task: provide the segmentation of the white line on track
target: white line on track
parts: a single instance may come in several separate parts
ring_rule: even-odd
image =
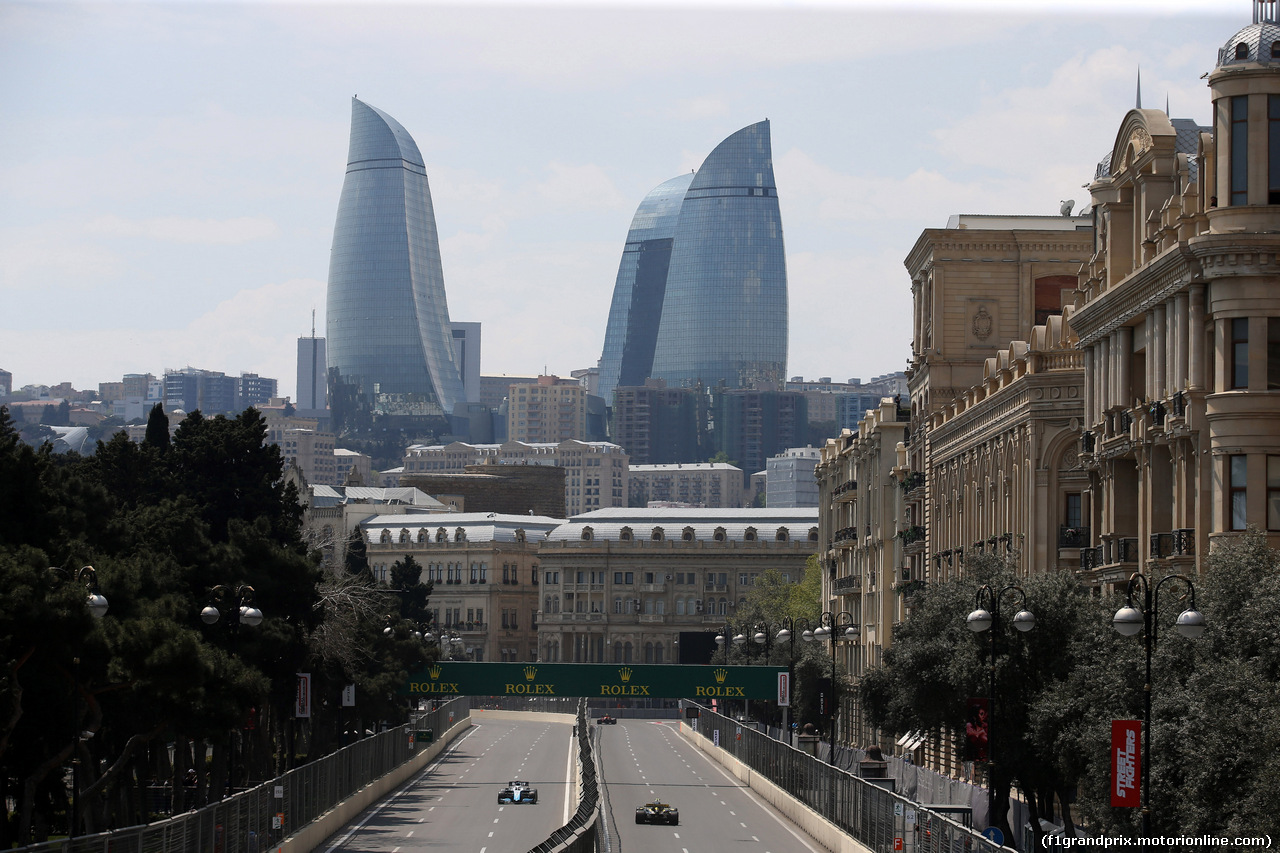
[[[446,750],[440,754],[437,758],[412,777],[397,791],[377,806],[358,824],[325,850],[325,853],[331,853],[346,843],[355,833],[359,831],[385,808],[394,802],[407,792],[423,777],[435,769],[439,759],[457,749],[469,736],[480,728],[480,724],[474,724]]]

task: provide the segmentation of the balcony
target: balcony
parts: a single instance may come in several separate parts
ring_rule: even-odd
[[[832,498],[838,502],[845,502],[855,499],[857,488],[857,481],[852,479],[840,484],[833,489]]]
[[[858,535],[856,527],[848,527],[836,531],[833,537],[833,544],[845,547],[852,547],[857,544]]]
[[[665,582],[659,582],[657,583],[643,583],[639,585],[639,592],[644,593],[661,593],[665,592]]]
[[[856,594],[861,592],[861,575],[853,575],[834,579],[832,586],[832,591],[837,595],[843,595]]]
[[[665,622],[666,618],[665,614],[639,614],[639,624],[660,624]]]
[[[919,471],[908,474],[899,484],[905,495],[911,493],[925,485],[925,473]]]
[[[1149,541],[1149,558],[1154,559],[1183,556],[1195,556],[1195,532],[1194,528],[1174,529],[1168,533],[1158,533],[1150,534]]]
[[[896,536],[901,539],[904,546],[912,544],[923,540],[926,534],[925,527],[918,525],[914,525],[898,532]]]
[[[1090,540],[1090,527],[1069,527],[1064,525],[1059,528],[1058,548],[1086,548]]]

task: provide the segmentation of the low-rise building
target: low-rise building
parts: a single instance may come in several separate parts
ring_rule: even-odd
[[[667,504],[681,504],[691,507],[724,508],[740,508],[743,504],[743,473],[740,468],[725,463],[631,465],[629,470],[630,486],[630,505],[634,507],[646,507],[656,503]]]

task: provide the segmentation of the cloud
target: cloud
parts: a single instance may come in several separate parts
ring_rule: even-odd
[[[124,258],[108,248],[79,241],[66,228],[47,226],[0,229],[0,290],[53,289],[88,287],[90,283],[120,275],[127,268]]]
[[[115,216],[106,216],[93,220],[87,227],[88,233],[116,237],[138,237],[155,240],[190,244],[233,245],[273,238],[280,234],[280,229],[273,220],[262,217],[240,217],[226,220],[196,219],[172,216],[142,220],[128,220]]]
[[[626,207],[626,201],[603,168],[593,164],[570,165],[553,161],[546,168],[547,178],[534,186],[533,190],[545,205],[555,208],[567,208],[580,211],[595,210],[618,210]]]

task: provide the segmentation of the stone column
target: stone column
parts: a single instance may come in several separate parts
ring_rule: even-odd
[[[1178,293],[1174,300],[1174,321],[1170,336],[1174,348],[1173,363],[1173,384],[1172,391],[1180,391],[1185,388],[1188,374],[1188,366],[1187,362],[1189,338],[1190,332],[1188,318],[1188,296],[1185,291]]]
[[[1151,374],[1154,381],[1147,386],[1147,396],[1153,400],[1158,400],[1164,397],[1166,384],[1166,348],[1167,344],[1166,307],[1162,302],[1153,307],[1152,318],[1154,328],[1152,334],[1152,345],[1148,351],[1148,363],[1152,365]]]
[[[1187,339],[1188,365],[1188,387],[1192,390],[1205,390],[1206,370],[1204,346],[1205,336],[1204,322],[1205,318],[1204,284],[1194,284],[1189,288],[1188,307],[1188,335]]]
[[[1124,326],[1116,330],[1116,352],[1112,355],[1117,364],[1117,387],[1113,396],[1116,404],[1127,409],[1132,403],[1132,378],[1131,374],[1133,345],[1133,332],[1132,327]]]

